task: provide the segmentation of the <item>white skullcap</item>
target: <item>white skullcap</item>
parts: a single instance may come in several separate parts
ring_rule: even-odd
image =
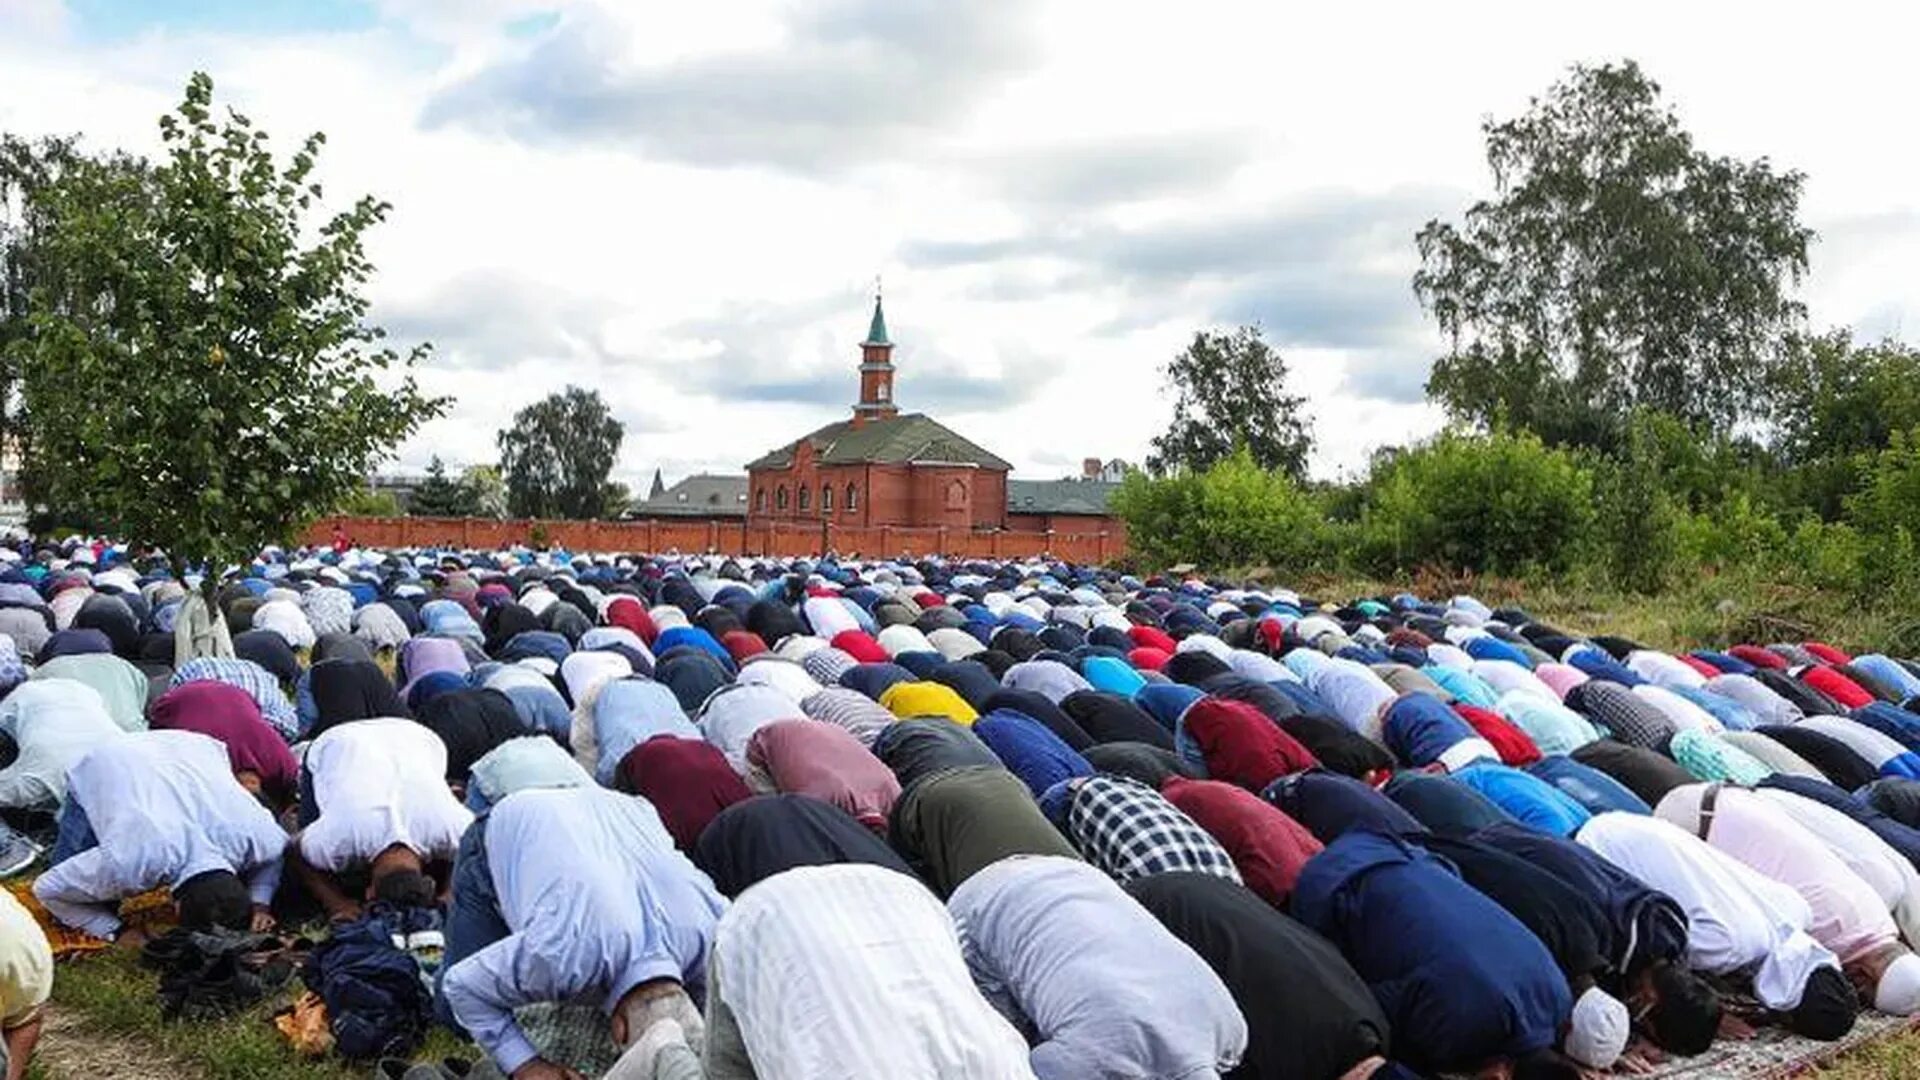
[[[1920,956],[1908,952],[1897,958],[1883,973],[1875,990],[1874,1006],[1877,1011],[1900,1016],[1909,1016],[1920,1010]]]
[[[1625,1004],[1596,987],[1587,990],[1574,1004],[1569,1031],[1563,1043],[1564,1053],[1580,1064],[1595,1069],[1608,1069],[1617,1061],[1628,1043],[1631,1025],[1630,1016]]]

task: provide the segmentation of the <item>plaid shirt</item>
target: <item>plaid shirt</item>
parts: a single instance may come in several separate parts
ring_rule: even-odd
[[[1612,735],[1618,742],[1659,751],[1677,730],[1673,722],[1658,708],[1624,686],[1595,678],[1576,687],[1567,694],[1566,703]]]
[[[251,661],[228,658],[201,657],[188,660],[175,671],[168,685],[173,688],[195,681],[217,681],[246,691],[257,703],[265,720],[290,743],[298,738],[300,727],[296,709],[277,679],[261,666]]]
[[[1211,873],[1239,883],[1241,879],[1230,856],[1208,832],[1157,792],[1134,781],[1110,775],[1096,775],[1079,784],[1067,812],[1067,832],[1086,859],[1121,883],[1155,874],[1180,871]]]

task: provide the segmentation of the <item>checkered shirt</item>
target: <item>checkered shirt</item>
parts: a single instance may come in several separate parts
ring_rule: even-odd
[[[1661,750],[1677,729],[1673,722],[1658,708],[1624,686],[1603,680],[1594,679],[1575,687],[1567,694],[1566,703],[1612,735],[1619,742],[1648,749]]]
[[[1121,883],[1159,873],[1193,871],[1214,874],[1239,883],[1241,879],[1229,854],[1200,825],[1154,790],[1131,780],[1107,774],[1089,778],[1076,789],[1067,816],[1067,831],[1084,857]]]
[[[245,690],[257,703],[265,720],[290,743],[298,738],[300,726],[295,707],[278,681],[270,672],[252,661],[228,658],[201,657],[188,660],[175,671],[168,685],[172,689],[194,681],[216,681]]]

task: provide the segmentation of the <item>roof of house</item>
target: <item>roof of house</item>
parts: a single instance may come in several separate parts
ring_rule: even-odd
[[[1076,479],[1041,481],[1010,479],[1007,484],[1007,508],[1009,513],[1107,515],[1110,496],[1119,487],[1118,483]]]
[[[869,418],[857,425],[851,419],[829,424],[746,465],[748,469],[780,469],[790,466],[796,449],[803,440],[811,445],[819,463],[825,465],[858,464],[968,464],[991,470],[1009,471],[1010,464],[922,413],[909,413],[886,417]]]
[[[682,479],[658,495],[632,504],[630,516],[642,517],[657,516],[744,516],[747,511],[748,478],[739,475],[695,474]]]

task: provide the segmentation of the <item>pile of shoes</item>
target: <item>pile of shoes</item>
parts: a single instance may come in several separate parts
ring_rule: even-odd
[[[286,985],[295,971],[286,942],[271,935],[242,933],[222,928],[200,931],[176,928],[143,946],[141,964],[158,972],[163,1019],[196,1021],[220,1018],[246,1009]]]

